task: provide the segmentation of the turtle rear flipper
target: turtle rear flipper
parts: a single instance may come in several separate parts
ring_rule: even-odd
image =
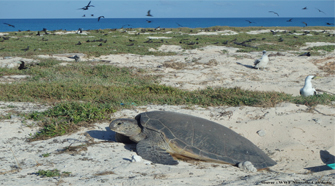
[[[178,163],[178,161],[174,160],[172,156],[165,150],[161,148],[156,145],[152,144],[153,143],[149,140],[141,140],[136,146],[137,151],[138,155],[145,159],[150,161],[154,163],[162,164],[167,165],[177,165]]]

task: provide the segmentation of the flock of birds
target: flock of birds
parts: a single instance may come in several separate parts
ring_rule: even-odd
[[[273,11],[269,11],[269,13],[272,13],[278,16],[279,18],[279,14],[277,12]],[[325,12],[317,8],[314,8],[318,10],[318,12],[322,13],[326,15],[327,15]],[[250,23],[248,24],[254,23],[255,23],[255,22],[248,20],[244,20]],[[326,25],[333,25],[335,24],[331,23],[327,22]],[[286,21],[288,22],[292,22],[293,18],[292,18],[288,20]],[[309,25],[305,22],[301,22],[306,26],[307,26]],[[303,8],[302,9],[302,10],[306,10],[309,8],[305,7]]]
[[[89,7],[96,7],[93,5],[91,5],[91,1],[89,1],[89,3],[85,6],[81,8],[78,9],[81,10],[89,10]],[[152,10],[148,10],[147,14],[146,16],[150,17],[154,16],[149,12]],[[98,18],[98,22],[99,22],[101,18],[106,18],[103,16],[99,16]],[[149,20],[145,20],[149,23],[153,22],[150,20]],[[86,14],[85,14],[81,17],[86,17]],[[94,14],[91,14],[91,17],[94,17]]]

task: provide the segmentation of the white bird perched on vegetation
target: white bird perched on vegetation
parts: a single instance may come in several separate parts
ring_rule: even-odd
[[[306,77],[304,87],[300,89],[300,95],[304,96],[304,97],[316,95],[316,91],[313,87],[312,89],[312,85],[311,80],[315,78],[314,77],[313,75],[310,75]]]
[[[269,61],[269,59],[267,55],[265,50],[264,49],[263,54],[261,58],[254,61],[255,69],[256,67],[259,71],[259,68],[263,68],[264,69]]]

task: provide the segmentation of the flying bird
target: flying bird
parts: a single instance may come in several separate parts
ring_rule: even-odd
[[[95,14],[91,14],[92,18],[94,15]]]
[[[179,27],[183,27],[183,26],[176,22],[176,23]]]
[[[85,13],[82,17],[86,17]]]
[[[328,22],[325,24],[330,25],[334,25],[334,23],[328,23]]]
[[[103,16],[99,16],[98,18],[98,22],[99,22],[101,18],[106,18]]]
[[[88,10],[89,7],[95,7],[92,5],[90,5],[91,1],[87,4],[89,5],[87,5],[82,8],[79,9]]]
[[[306,27],[307,25],[307,23],[306,22],[301,22],[304,24],[305,24]]]
[[[146,16],[148,16],[152,17],[153,15],[150,14],[151,9],[150,11],[149,9]]]
[[[15,28],[15,26],[7,23],[2,23],[5,24],[11,27]]]
[[[302,8],[302,10],[307,10],[307,7],[303,7],[305,8]]]
[[[287,22],[292,22],[293,17],[292,19],[291,17],[291,19],[287,20]]]
[[[151,23],[152,21],[147,20],[146,19],[147,23]]]
[[[319,12],[324,13],[326,16],[327,14],[326,13],[317,8],[316,8]]]
[[[244,20],[250,23],[248,24],[252,23],[256,23],[249,20]]]
[[[268,11],[271,13],[273,13],[277,15],[278,17],[279,15],[279,14],[273,11]]]

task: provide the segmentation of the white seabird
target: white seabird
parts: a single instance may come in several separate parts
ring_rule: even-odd
[[[266,53],[266,49],[265,51],[264,49],[263,54],[261,58],[254,61],[255,69],[256,67],[259,71],[259,68],[263,68],[264,69],[269,61],[269,59]]]
[[[316,91],[313,87],[312,89],[312,85],[311,80],[315,78],[314,77],[313,75],[310,75],[306,77],[304,87],[300,89],[300,95],[304,96],[304,97],[316,95]]]

